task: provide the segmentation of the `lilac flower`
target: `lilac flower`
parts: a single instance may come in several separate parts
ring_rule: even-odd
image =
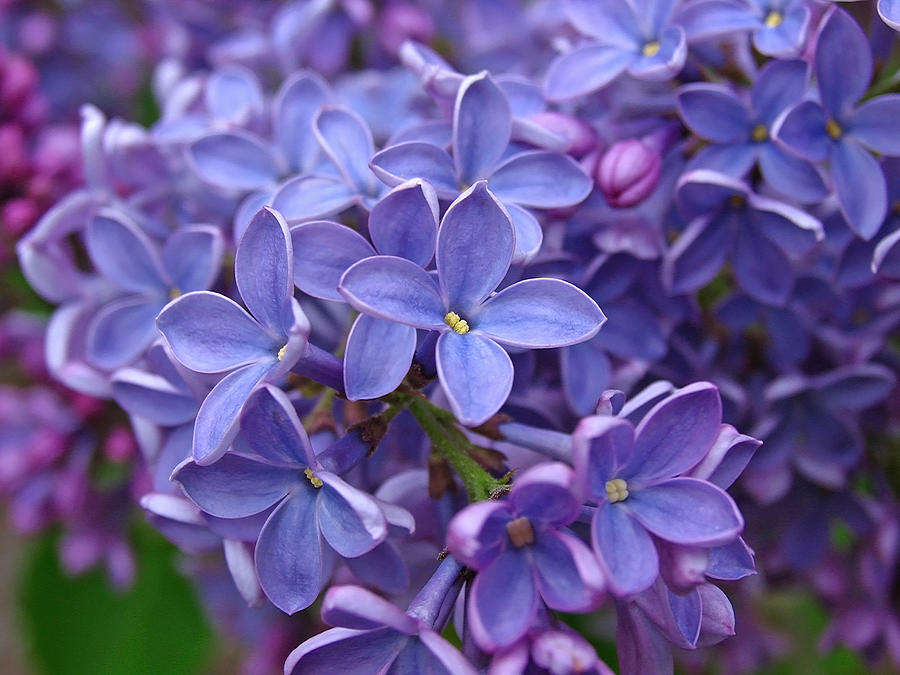
[[[742,288],[756,300],[781,307],[789,298],[794,282],[789,256],[808,251],[823,235],[821,223],[806,212],[782,202],[753,193],[745,183],[721,174],[699,168],[684,175],[679,184],[679,196],[686,209],[697,216],[684,231],[669,251],[664,266],[665,280],[672,292],[681,293],[696,290],[712,279],[730,253],[736,277]]]
[[[784,58],[797,55],[806,41],[810,19],[810,9],[804,0],[701,0],[686,6],[678,15],[678,22],[684,29],[690,42],[725,36],[735,32],[752,31],[753,44],[760,53],[770,56]]]
[[[810,163],[785,151],[771,140],[772,127],[779,115],[789,106],[801,100],[807,90],[808,68],[803,61],[770,61],[761,70],[746,102],[723,85],[703,83],[688,84],[678,90],[678,103],[681,116],[694,133],[712,142],[695,156],[690,166],[720,171],[741,178],[757,163],[768,185],[786,197],[805,202],[819,201],[828,194],[821,177]]]
[[[900,144],[891,121],[900,113],[900,95],[879,96],[857,107],[857,103],[864,94],[872,77],[872,53],[862,29],[850,15],[838,8],[833,8],[822,22],[816,42],[815,55],[815,71],[821,103],[808,100],[793,106],[777,121],[772,136],[791,151],[809,160],[817,162],[827,161],[831,180],[841,208],[849,223],[861,238],[870,239],[880,227],[888,210],[885,179],[879,164],[866,148],[885,155],[900,155]]]
[[[697,383],[683,388],[653,407],[636,428],[628,421],[607,417],[593,417],[582,420],[574,435],[574,467],[585,495],[599,504],[592,520],[592,546],[607,575],[610,589],[619,597],[648,589],[659,573],[657,553],[652,536],[676,544],[704,547],[718,546],[734,540],[743,529],[743,518],[731,498],[721,489],[706,481],[680,476],[706,456],[717,438],[721,421],[721,404],[717,389],[709,383]]]
[[[199,225],[182,228],[168,238],[161,251],[126,213],[107,209],[100,212],[91,222],[86,233],[87,249],[93,263],[102,274],[126,293],[103,307],[89,328],[88,355],[99,367],[111,369],[130,363],[140,356],[157,336],[155,317],[171,299],[181,294],[209,288],[218,276],[225,245],[217,227]]]
[[[189,369],[203,373],[229,372],[209,394],[199,410],[194,430],[193,454],[198,463],[209,464],[222,456],[238,431],[238,419],[245,401],[260,383],[275,381],[289,370],[303,354],[310,328],[305,316],[293,296],[293,258],[290,236],[286,223],[276,211],[265,208],[254,217],[238,248],[235,260],[235,275],[239,291],[250,312],[246,311],[229,298],[215,293],[200,291],[182,295],[166,306],[157,318],[157,325],[177,359]]]
[[[287,613],[293,613],[310,605],[321,591],[329,575],[332,551],[343,557],[358,557],[372,550],[388,536],[388,520],[381,506],[369,495],[352,487],[317,461],[305,432],[291,403],[279,389],[267,385],[249,399],[241,419],[243,436],[254,455],[229,453],[208,468],[189,461],[176,470],[173,476],[191,500],[207,513],[220,518],[245,518],[275,506],[259,534],[255,554],[256,566],[262,588],[273,603]],[[392,509],[390,520],[402,522],[411,530],[411,517],[401,509]]]
[[[564,100],[593,92],[605,86],[626,71],[635,78],[654,81],[670,79],[684,66],[687,53],[684,29],[672,22],[672,14],[678,0],[663,0],[655,3],[650,0],[566,0],[566,11],[569,20],[579,32],[588,36],[591,40],[560,56],[550,65],[545,82],[545,92],[550,100]]]
[[[450,204],[438,233],[436,259],[438,283],[420,267],[407,259],[391,256],[374,256],[352,265],[341,278],[339,291],[355,309],[372,316],[440,333],[437,344],[437,373],[455,414],[463,424],[477,425],[489,419],[502,405],[512,388],[513,368],[509,356],[498,343],[521,348],[559,347],[588,339],[597,333],[605,318],[593,300],[571,284],[555,279],[530,279],[512,285],[494,295],[490,295],[507,273],[515,244],[514,232],[509,216],[482,180]],[[369,348],[376,354],[382,347],[373,344]]]
[[[369,673],[437,673],[448,675],[474,675],[478,672],[456,649],[440,636],[461,584],[459,563],[448,557],[412,602],[405,613],[383,599],[362,588],[351,586],[337,586],[327,591],[322,608],[323,619],[333,625],[339,626],[309,639],[294,650],[285,662],[284,675],[303,675],[333,670],[352,675],[365,675]]]
[[[384,149],[372,158],[371,168],[382,181],[393,186],[411,178],[420,178],[429,182],[442,199],[454,199],[478,180],[485,180],[509,213],[516,231],[517,261],[533,257],[540,247],[542,236],[540,225],[527,208],[558,208],[575,205],[590,193],[590,179],[570,157],[538,150],[508,154],[512,125],[512,115],[509,101],[490,75],[482,73],[468,77],[459,85],[453,113],[452,158],[442,147],[418,141],[404,142]]]
[[[489,675],[515,675],[519,673],[526,673],[538,675],[571,675],[583,673],[587,675],[613,675],[613,671],[598,657],[593,647],[579,634],[563,625],[556,627],[544,626],[530,630],[527,636],[509,648],[496,653],[493,657],[488,671]]]

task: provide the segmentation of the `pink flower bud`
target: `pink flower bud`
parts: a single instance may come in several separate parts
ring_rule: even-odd
[[[394,55],[398,54],[401,46],[406,40],[413,40],[424,43],[429,43],[435,32],[433,21],[427,12],[411,3],[402,0],[389,3],[380,14],[379,21],[378,39],[385,50]]]
[[[602,157],[596,171],[597,182],[608,203],[615,208],[625,208],[633,206],[644,200],[656,187],[660,175],[661,161],[659,154],[639,139],[627,139],[613,144]]]
[[[137,449],[134,438],[128,430],[122,427],[118,427],[110,432],[106,438],[104,446],[104,451],[107,458],[114,462],[123,462],[127,461],[133,457]]]
[[[14,239],[18,238],[36,222],[40,214],[39,207],[29,198],[16,198],[6,202],[0,211],[0,225],[2,225],[3,233]]]
[[[579,158],[598,147],[598,137],[593,127],[584,121],[572,116],[552,111],[547,111],[534,114],[529,118],[551,132],[563,138],[568,143],[565,152]]]

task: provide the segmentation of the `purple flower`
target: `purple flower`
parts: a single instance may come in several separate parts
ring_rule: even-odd
[[[471,588],[468,617],[473,636],[482,648],[492,652],[510,646],[525,635],[535,618],[542,601],[553,609],[571,612],[585,612],[599,605],[605,581],[589,550],[581,541],[561,528],[575,520],[580,506],[571,491],[573,476],[572,468],[560,463],[547,463],[534,466],[517,478],[507,500],[478,502],[467,507],[455,516],[448,529],[447,547],[456,558],[478,572]]]
[[[606,320],[596,303],[576,287],[557,279],[527,279],[491,295],[507,273],[515,245],[514,229],[505,210],[487,188],[485,181],[480,181],[449,206],[439,230],[436,255],[437,281],[418,265],[401,257],[375,256],[356,263],[342,276],[339,291],[355,309],[372,316],[440,333],[437,344],[437,373],[455,415],[463,424],[476,425],[488,420],[503,404],[512,388],[513,365],[500,343],[519,348],[558,347],[590,339]],[[369,344],[373,354],[391,347]],[[375,333],[369,341],[381,339]]]
[[[816,42],[815,71],[821,103],[807,100],[792,107],[777,121],[772,133],[775,139],[796,154],[814,162],[827,161],[831,180],[841,208],[849,224],[863,239],[870,239],[880,228],[887,211],[887,188],[882,170],[868,149],[886,155],[900,155],[900,142],[893,122],[900,113],[900,95],[879,96],[856,107],[871,81],[873,67],[871,49],[861,28],[851,16],[839,8],[833,8],[822,22]]]
[[[460,564],[448,557],[412,602],[405,613],[385,600],[364,589],[353,586],[336,586],[327,591],[322,607],[322,618],[336,627],[309,639],[294,650],[285,662],[284,675],[299,675],[338,671],[349,675],[367,675],[371,673],[439,673],[449,675],[475,675],[478,671],[451,645],[439,635],[445,624],[461,585]]]
[[[531,630],[527,636],[509,648],[495,654],[488,671],[489,675],[516,675],[523,673],[538,675],[613,675],[613,671],[598,657],[593,647],[578,633],[562,625],[554,628],[546,627]]]
[[[290,235],[286,224],[277,212],[265,207],[254,217],[239,245],[235,259],[235,277],[240,294],[249,309],[249,313],[229,298],[216,293],[202,291],[185,294],[170,302],[157,317],[157,325],[177,359],[189,369],[203,373],[229,372],[213,389],[201,405],[194,429],[193,456],[199,462],[208,465],[222,456],[237,433],[239,416],[245,401],[260,383],[275,381],[289,370],[304,352],[310,328],[306,318],[293,296],[293,259]]]
[[[731,498],[720,488],[704,480],[680,476],[697,464],[709,453],[718,436],[721,423],[721,404],[717,389],[709,383],[695,383],[679,390],[653,407],[636,428],[626,420],[600,416],[583,419],[574,433],[573,464],[585,496],[599,504],[591,522],[593,549],[607,574],[610,590],[620,597],[640,592],[652,584],[660,571],[653,536],[675,544],[710,547],[728,543],[739,535],[743,527],[743,518]]]
[[[607,85],[626,71],[635,78],[654,81],[670,79],[684,66],[687,53],[684,30],[670,20],[678,0],[566,0],[566,10],[569,21],[590,40],[557,58],[550,66],[545,81],[545,92],[550,100],[564,100],[593,92]]]
[[[275,507],[260,531],[255,553],[256,567],[262,589],[274,604],[287,613],[293,613],[309,606],[318,596],[329,576],[333,551],[345,558],[358,557],[372,550],[388,536],[389,520],[381,505],[369,495],[351,486],[318,462],[293,406],[281,390],[268,385],[253,395],[246,405],[241,420],[242,436],[254,454],[228,453],[211,466],[201,466],[190,460],[176,470],[173,476],[191,500],[207,513],[218,518],[244,518]],[[412,518],[402,509],[391,507],[390,520],[412,530]]]

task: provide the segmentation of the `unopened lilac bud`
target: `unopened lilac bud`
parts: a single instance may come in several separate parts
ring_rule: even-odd
[[[599,141],[596,132],[592,126],[586,122],[573,116],[551,111],[547,111],[533,114],[529,119],[566,140],[567,145],[563,150],[567,153],[579,158],[596,149]]]
[[[15,182],[24,178],[28,175],[29,163],[24,134],[21,128],[16,124],[6,124],[0,127],[0,145],[3,149],[0,159],[0,181]]]
[[[134,438],[128,430],[122,427],[111,430],[104,443],[104,451],[107,458],[114,462],[124,462],[134,457],[137,449]]]
[[[14,239],[19,237],[36,222],[40,214],[38,207],[33,201],[27,198],[16,198],[8,201],[0,211],[0,224],[4,234]]]
[[[425,43],[430,42],[435,32],[434,23],[427,12],[411,3],[402,0],[395,2],[390,2],[380,14],[378,38],[385,50],[394,55],[398,54],[400,48],[406,40],[413,40]]]
[[[639,139],[628,139],[613,144],[602,157],[596,171],[596,180],[608,203],[615,208],[625,208],[633,206],[644,200],[656,187],[660,175],[661,161],[659,154]]]
[[[9,55],[4,59],[0,73],[0,105],[5,111],[15,110],[26,101],[37,86],[38,74],[32,63],[25,59],[14,55]]]
[[[76,531],[69,534],[63,539],[60,545],[60,558],[63,569],[70,575],[77,575],[84,572],[99,562],[102,552],[102,543],[99,536],[95,531]]]

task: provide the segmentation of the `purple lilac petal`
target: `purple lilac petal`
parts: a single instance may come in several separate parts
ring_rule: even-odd
[[[732,244],[733,234],[728,215],[721,215],[711,218],[701,217],[694,220],[680,236],[668,252],[664,261],[663,272],[665,280],[672,293],[685,293],[695,291],[713,278],[724,263]]]
[[[154,320],[165,301],[137,296],[130,296],[108,304],[98,313],[88,329],[87,342],[87,357],[99,367],[109,370],[126,365],[137,359],[157,336]]]
[[[515,232],[516,249],[512,259],[513,264],[528,261],[539,253],[543,240],[543,231],[539,222],[531,212],[515,204],[507,203],[506,208],[510,216]]]
[[[774,143],[767,143],[760,147],[758,156],[760,169],[768,184],[783,195],[804,203],[821,201],[828,193],[828,189],[815,167],[805,160],[789,154]]]
[[[470,76],[463,80],[458,91],[453,114],[453,134],[452,143],[456,174],[464,185],[489,176],[492,169],[502,156],[509,142],[511,130],[511,110],[505,95],[486,71],[476,75]]]
[[[507,503],[490,500],[472,503],[459,512],[450,522],[447,532],[447,547],[456,559],[475,570],[481,570],[491,564],[508,545],[508,538],[505,526],[514,518]]]
[[[597,334],[606,318],[595,302],[579,288],[559,279],[541,278],[520,281],[504,289],[487,300],[469,320],[476,331],[504,344],[517,347],[536,348],[562,347],[587,340]]]
[[[418,631],[418,626],[414,619],[383,598],[363,588],[348,585],[331,587],[325,594],[321,611],[322,619],[330,625],[361,630],[369,630],[382,627],[388,627],[407,635],[415,635]]]
[[[591,609],[598,604],[602,596],[603,576],[590,550],[578,538],[552,530],[537,533],[534,544],[529,547],[529,554],[534,567],[538,589],[542,598],[552,609],[570,612],[583,612]]]
[[[281,346],[275,338],[264,330],[248,313],[233,301],[221,295],[206,291],[198,291],[183,295],[168,304],[157,317],[157,324],[176,358],[191,370],[207,373],[220,372],[263,360],[274,359]]]
[[[762,442],[752,437],[740,434],[731,425],[723,424],[720,428],[719,436],[708,454],[689,472],[689,476],[708,481],[724,490],[729,488],[743,471]]]
[[[677,475],[696,465],[711,448],[718,436],[722,413],[721,401],[717,388],[709,382],[698,382],[679,389],[669,397],[655,405],[636,428],[633,450],[621,472],[622,479],[648,482]]]
[[[283,335],[285,330],[283,317],[286,301],[293,296],[293,255],[290,230],[278,211],[265,207],[256,214],[247,228],[237,248],[234,265],[235,278],[241,297],[252,315],[275,335]]]
[[[386,540],[367,553],[355,558],[347,558],[344,562],[350,570],[362,583],[375,588],[390,595],[402,594],[409,589],[410,581],[410,573],[404,558],[390,540]]]
[[[106,208],[92,219],[86,230],[85,242],[92,262],[101,273],[126,291],[137,292],[153,292],[165,287],[164,274],[157,248],[141,230],[124,214]]]
[[[617,596],[629,595],[642,591],[651,586],[658,575],[658,554],[650,536],[641,524],[632,518],[622,505],[602,502],[593,518],[591,531],[592,547],[606,574],[608,589]]]
[[[763,123],[770,126],[785,109],[802,99],[807,87],[809,72],[809,67],[805,61],[798,60],[772,60],[763,66],[750,93],[750,101],[753,109]]]
[[[547,527],[559,527],[571,523],[579,513],[579,504],[571,490],[573,475],[572,469],[567,465],[560,462],[543,462],[528,469],[517,478],[508,498],[512,511],[518,516],[525,516],[531,521]]]
[[[283,171],[271,149],[254,136],[243,132],[229,132],[227,133],[214,133],[194,141],[188,148],[188,155],[194,169],[203,180],[217,187],[234,190],[254,190],[275,182]]]
[[[873,255],[872,264],[872,268],[873,272],[887,278],[896,279],[900,278],[900,230],[897,230],[880,241],[876,247]]]
[[[304,220],[324,217],[343,211],[357,200],[357,191],[351,186],[342,181],[330,177],[311,175],[302,175],[291,179],[282,184],[275,193],[271,201],[273,207],[279,211],[287,221],[294,223]]]
[[[452,158],[445,150],[429,143],[410,141],[392,146],[377,153],[371,160],[371,168],[381,181],[392,188],[412,178],[419,178],[428,182],[435,188],[439,197],[446,199],[454,199],[459,194],[459,184]]]
[[[410,326],[361,314],[355,321],[348,335],[344,359],[344,387],[348,399],[352,401],[378,398],[394,391],[402,382],[410,367],[416,344],[416,329]]]
[[[256,546],[255,559],[261,587],[273,604],[286,613],[293,614],[311,605],[319,594],[326,580],[326,552],[319,531],[315,513],[317,501],[315,491],[311,486],[300,486],[272,512],[262,529]],[[297,546],[297,542],[304,542],[304,546]]]
[[[831,157],[831,172],[839,203],[849,225],[865,240],[869,240],[878,232],[886,215],[888,206],[886,181],[880,166],[875,158],[859,144],[851,141],[835,144]]]
[[[340,279],[339,290],[345,299],[357,310],[378,318],[404,323],[415,327],[436,330],[447,328],[443,318],[447,310],[438,288],[430,275],[416,264],[404,258],[389,256],[375,256],[360,261],[349,268]]]
[[[527,207],[542,208],[560,208],[574,205],[584,200],[591,192],[592,180],[572,158],[566,155],[536,150],[518,153],[500,165],[490,177],[489,186],[498,199]]]
[[[279,91],[273,105],[273,129],[279,146],[285,154],[292,169],[302,172],[307,172],[314,168],[319,151],[318,143],[311,132],[313,120],[320,107],[326,103],[330,97],[329,87],[320,76],[312,72],[300,71],[286,80]]]
[[[847,410],[860,411],[882,402],[891,391],[896,383],[896,378],[891,370],[879,364],[872,364],[861,363],[840,368],[818,378],[816,382],[817,392],[824,402],[835,410]]]
[[[346,675],[369,675],[386,671],[387,667],[392,664],[408,641],[407,637],[389,628],[383,628],[367,631],[339,628],[335,628],[319,634],[305,641],[291,653],[285,663],[285,675],[314,675],[336,669]]]
[[[243,366],[225,377],[216,385],[205,399],[198,412],[194,428],[193,451],[194,460],[199,464],[211,464],[223,455],[239,431],[238,425],[240,414],[244,404],[252,392],[268,373],[273,363],[262,362]]]
[[[750,121],[746,107],[726,86],[706,83],[697,83],[683,86],[679,89],[677,98],[679,113],[687,125],[695,134],[718,143],[734,143],[745,140],[748,136]]]
[[[633,52],[617,47],[612,47],[596,44],[588,44],[563,54],[551,63],[544,82],[544,87],[548,100],[561,101],[578,97],[602,88],[614,80],[626,70],[637,57]]]
[[[681,70],[684,65],[687,55],[687,47],[684,30],[680,26],[670,25],[661,31],[658,35],[659,50],[655,54],[648,56],[643,55],[629,65],[628,71],[633,77],[650,81],[661,81],[670,79]]]
[[[666,354],[667,341],[656,315],[645,305],[629,297],[605,303],[606,310],[613,317],[612,321],[607,321],[596,338],[599,344],[614,355],[626,358],[635,358],[656,361]]]
[[[265,385],[249,397],[242,412],[241,431],[244,439],[251,450],[269,462],[302,468],[314,465],[314,455],[306,432],[293,405],[282,390],[270,385]]]
[[[772,130],[773,137],[785,146],[793,153],[805,159],[812,161],[823,161],[828,157],[831,146],[825,128],[827,120],[824,109],[818,104],[812,101],[803,101],[786,111],[776,122]]]
[[[566,17],[578,31],[608,44],[627,49],[640,45],[641,27],[638,23],[632,5],[624,2],[606,2],[602,0],[564,0]]]
[[[846,131],[860,142],[872,150],[884,155],[895,156],[900,155],[900,140],[896,127],[896,121],[900,115],[900,94],[889,94],[872,99],[861,105],[854,113]]]
[[[509,646],[525,634],[534,618],[538,609],[539,597],[530,565],[524,551],[520,549],[508,549],[489,566],[477,574],[472,586],[468,616],[473,636],[481,648],[491,651]]]
[[[342,557],[356,557],[370,551],[387,536],[387,523],[376,501],[368,494],[351,486],[335,475],[328,472],[320,471],[315,473],[324,484],[319,490],[316,514],[321,532],[330,546]]]
[[[443,218],[437,240],[436,263],[440,285],[450,311],[455,311],[464,319],[497,287],[509,268],[515,245],[515,234],[509,215],[487,187],[486,181],[479,181],[451,204]]]
[[[731,580],[737,580],[755,574],[754,553],[746,544],[741,537],[731,543],[711,548],[709,552],[706,575],[714,579]]]
[[[595,410],[602,391],[608,387],[611,381],[611,365],[608,357],[595,344],[594,340],[561,349],[561,374],[565,390],[566,399],[574,412],[579,415],[588,415]]]
[[[168,276],[174,284],[176,290],[182,293],[207,289],[214,283],[220,272],[225,245],[220,228],[208,225],[195,225],[181,228],[168,238],[162,250],[162,262]]]
[[[446,331],[438,338],[436,354],[438,376],[454,413],[462,424],[471,426],[482,424],[498,411],[508,397],[513,385],[513,366],[509,355],[497,343],[476,334],[459,335],[453,331]]]
[[[615,477],[617,471],[624,462],[632,448],[634,441],[634,428],[628,421],[609,416],[591,416],[581,420],[573,435],[573,463],[575,468],[576,482],[580,489],[582,498],[591,498],[597,501],[606,499],[605,483]]]
[[[787,252],[796,254],[806,252],[817,242],[825,237],[822,223],[806,211],[781,201],[750,193],[747,198],[747,203],[756,211],[751,216],[764,235]]]
[[[678,544],[711,546],[725,544],[733,540],[743,530],[743,518],[730,496],[718,487],[700,480],[689,478],[675,478],[659,484],[633,491],[624,503],[629,511],[647,530],[664,540]]]
[[[208,514],[222,518],[242,518],[262,512],[280,501],[298,484],[298,473],[294,470],[267,464],[248,458],[229,453],[211,466],[200,466],[190,461],[177,468],[172,479],[179,484],[191,501]]]
[[[344,272],[355,263],[365,258],[373,256],[376,252],[365,238],[349,227],[331,221],[312,221],[291,227],[291,234],[294,260],[293,269],[293,281],[298,288],[309,295],[327,300],[344,301],[343,297],[338,291],[338,285]]]
[[[885,23],[896,31],[900,31],[900,2],[897,0],[878,0],[877,9],[880,16]]]
[[[364,121],[352,111],[346,109],[326,107],[319,111],[314,121],[314,130],[321,147],[349,182],[361,193],[370,193],[375,189],[376,179],[369,168],[368,163],[374,152],[374,146],[370,130]]]
[[[132,414],[144,417],[157,424],[164,426],[176,426],[192,420],[196,414],[198,406],[195,398],[189,391],[175,386],[168,380],[158,375],[131,368],[118,370],[111,381],[114,399],[123,409]]]
[[[419,179],[413,179],[398,186],[388,193],[372,208],[368,223],[369,234],[379,253],[406,258],[423,267],[429,264],[434,254],[438,230],[439,206],[436,193],[429,184]]]
[[[659,629],[653,624],[643,610],[638,607],[636,603],[627,601],[617,604],[616,650],[622,673],[667,673],[674,672],[672,645]]]
[[[832,118],[842,118],[864,94],[871,79],[873,67],[872,52],[864,32],[857,22],[844,9],[832,8],[822,23],[816,40],[815,55],[815,72],[823,107]]]
[[[419,635],[419,640],[428,651],[429,659],[427,665],[429,673],[433,668],[435,673],[440,673],[442,668],[445,675],[477,675],[478,672],[459,650],[442,637],[432,630],[422,630]]]
[[[745,3],[735,0],[712,0],[705,2],[697,2],[687,5],[685,9],[678,14],[678,22],[684,29],[688,37],[692,42],[742,30],[751,30],[759,27],[759,19],[748,8]]]
[[[755,299],[765,304],[775,306],[784,306],[790,297],[793,289],[794,277],[790,262],[786,255],[755,227],[741,227],[737,233],[732,260],[735,276],[742,289]]]

